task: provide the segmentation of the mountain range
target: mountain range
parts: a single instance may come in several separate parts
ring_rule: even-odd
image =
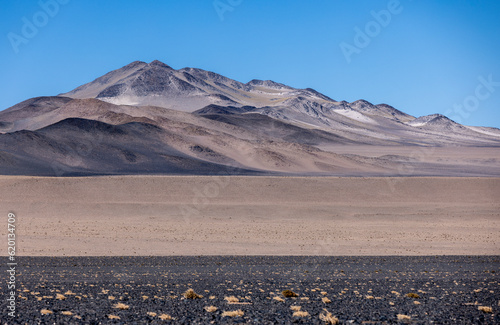
[[[335,100],[312,89],[299,89],[269,80],[253,80],[243,83],[212,72],[194,68],[174,69],[158,60],[149,63],[135,61],[68,92],[53,96],[31,98],[0,112],[0,174],[7,175],[74,176],[97,175],[152,174],[330,175],[345,176],[500,176],[500,130],[495,128],[464,126],[439,114],[415,118],[387,104],[373,104],[364,100],[349,102]]]

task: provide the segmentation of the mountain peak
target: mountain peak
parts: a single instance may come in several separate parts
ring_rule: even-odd
[[[150,62],[148,65],[152,67],[158,67],[170,69],[174,70],[170,67],[170,66],[158,60],[153,60],[155,61]]]
[[[422,116],[417,118],[407,123],[408,124],[412,126],[420,127],[427,126],[441,126],[439,127],[447,126],[458,125],[457,123],[445,116],[441,114],[430,114],[432,115]]]
[[[283,84],[275,82],[271,80],[265,80],[253,79],[246,84],[246,85],[253,86],[260,86],[277,89],[292,89],[292,87],[287,86]]]
[[[121,68],[124,69],[129,69],[147,65],[147,63],[142,61],[134,61],[132,62],[127,65]]]

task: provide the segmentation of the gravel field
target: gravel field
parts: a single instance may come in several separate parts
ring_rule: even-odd
[[[8,317],[7,312],[5,280],[2,285],[2,324],[293,324],[329,324],[335,324],[335,318],[342,324],[500,324],[499,256],[358,257],[201,256],[197,257],[17,257],[16,300],[16,317]],[[284,297],[283,290],[291,290],[298,297]],[[194,294],[184,297],[187,289],[194,289]]]

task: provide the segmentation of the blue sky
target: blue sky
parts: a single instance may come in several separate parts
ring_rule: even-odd
[[[213,71],[243,82],[253,79],[269,79],[300,88],[311,87],[337,100],[365,99],[375,104],[386,103],[415,116],[440,113],[464,124],[500,127],[500,1],[426,1],[422,0],[356,1],[323,0],[311,1],[283,0],[227,0],[137,1],[57,0],[23,1],[5,0],[0,3],[0,90],[0,109],[4,109],[28,98],[65,92],[135,60],[150,61],[157,59],[177,69],[189,66]]]

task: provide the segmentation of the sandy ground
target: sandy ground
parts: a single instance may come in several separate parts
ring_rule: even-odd
[[[149,176],[61,178],[20,177],[0,176],[0,201],[5,221],[9,211],[16,214],[17,255],[49,256],[158,255],[381,255],[485,254],[500,255],[500,178],[353,178],[261,177]],[[2,235],[6,236],[6,227],[2,227]]]

